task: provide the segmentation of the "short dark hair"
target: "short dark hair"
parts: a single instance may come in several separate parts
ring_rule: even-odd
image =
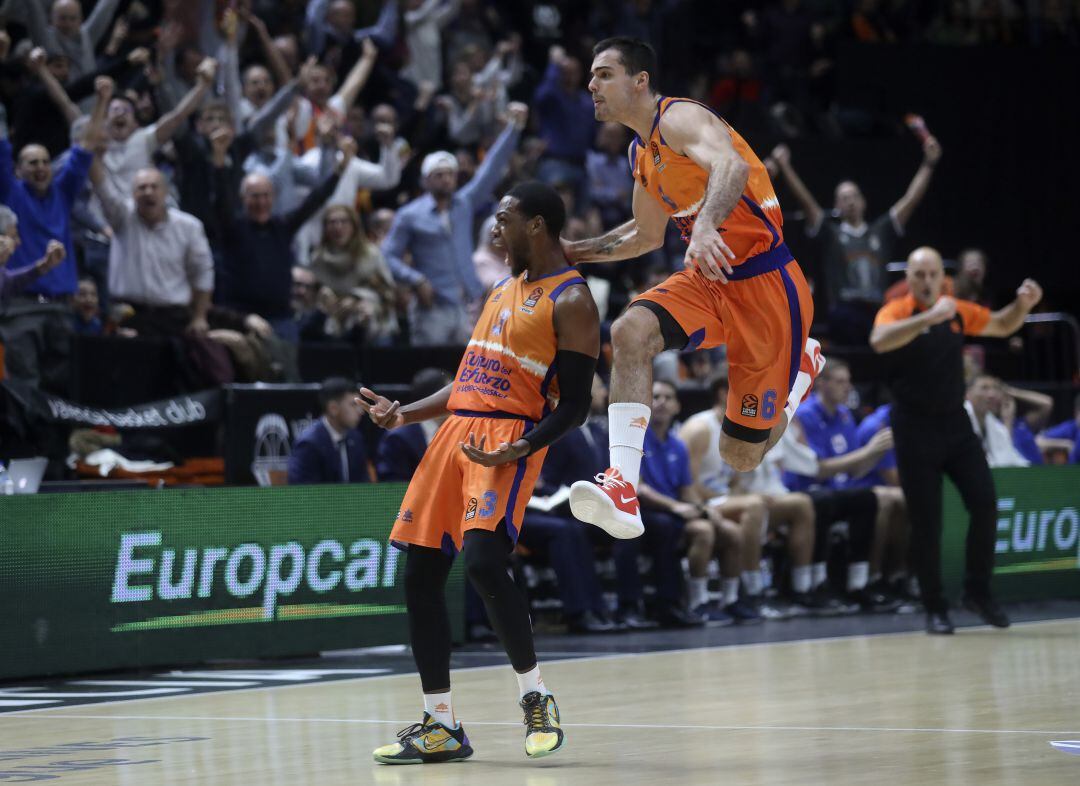
[[[539,216],[543,219],[549,235],[553,238],[558,238],[566,223],[566,211],[564,203],[556,190],[552,186],[539,181],[533,180],[519,183],[508,191],[506,195],[518,199],[520,212],[528,219]]]
[[[831,378],[833,372],[843,369],[846,369],[850,373],[851,371],[849,363],[843,359],[830,357],[824,369],[821,373],[822,376]]]
[[[343,377],[331,377],[324,380],[321,385],[319,393],[319,402],[324,414],[330,403],[338,400],[347,394],[356,392],[356,385],[351,381]]]
[[[632,76],[644,71],[649,74],[649,87],[653,92],[657,92],[657,59],[655,51],[647,42],[634,38],[622,36],[618,36],[605,39],[596,44],[593,49],[593,58],[612,48],[619,53],[619,60],[628,73]]]
[[[658,383],[669,386],[677,399],[678,397],[678,385],[672,379],[665,377],[656,377],[653,381],[654,385]]]
[[[430,367],[422,369],[415,374],[411,382],[411,396],[413,401],[418,401],[431,395],[443,389],[450,381],[450,376],[444,369]]]

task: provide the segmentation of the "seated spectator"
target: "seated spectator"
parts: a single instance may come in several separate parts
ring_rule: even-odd
[[[795,436],[808,444],[816,456],[818,467],[813,475],[790,471],[784,473],[783,480],[787,488],[797,491],[829,490],[827,512],[818,511],[819,520],[829,522],[848,521],[853,560],[848,567],[847,590],[849,599],[868,611],[894,611],[902,604],[889,592],[881,575],[880,555],[889,534],[886,529],[892,514],[886,516],[882,505],[895,497],[892,491],[882,491],[880,500],[875,489],[855,488],[851,482],[869,472],[892,446],[891,429],[883,429],[864,447],[859,447],[855,419],[845,404],[851,392],[851,375],[847,363],[833,357],[818,378],[814,393],[799,409],[789,428],[795,427]],[[819,525],[818,536],[823,534]]]
[[[407,482],[411,479],[435,433],[449,415],[449,410],[445,416],[406,425],[387,431],[383,436],[378,449],[376,464],[376,474],[380,482]],[[418,401],[439,392],[451,382],[450,376],[441,369],[427,368],[420,371],[413,377],[411,385],[411,401]]]
[[[77,291],[72,299],[72,322],[73,332],[77,334],[95,336],[102,335],[104,328],[96,283],[93,278],[83,277],[79,279]]]
[[[759,618],[780,619],[791,615],[791,610],[764,598],[761,567],[763,525],[767,523],[770,532],[786,526],[793,592],[799,600],[808,596],[811,589],[811,561],[815,545],[813,502],[807,494],[790,493],[771,474],[768,481],[759,478],[769,470],[764,468],[752,476],[759,482],[736,476],[722,461],[719,450],[721,427],[727,403],[728,383],[726,376],[716,375],[709,383],[713,406],[688,418],[678,435],[687,444],[691,473],[700,496],[725,516],[739,521],[743,536],[741,559],[736,559],[733,570],[721,565],[723,599],[720,604],[737,620],[746,622],[740,606],[748,605]],[[740,577],[748,604],[738,604]]]
[[[1015,447],[1010,429],[994,414],[1001,411],[1003,400],[1003,386],[996,377],[984,373],[977,375],[969,382],[965,404],[973,428],[983,445],[990,467],[1008,467],[1029,466],[1030,462]]]
[[[357,427],[363,412],[355,402],[357,386],[344,378],[334,377],[323,381],[319,396],[323,416],[299,436],[289,455],[287,477],[289,485],[345,483],[360,483],[373,481],[368,462],[363,438]]]
[[[1046,425],[1053,408],[1053,400],[1049,395],[1008,385],[1002,384],[1000,408],[993,412],[1002,422],[1010,432],[1013,445],[1018,452],[1033,465],[1044,464],[1044,458],[1034,435]],[[1022,416],[1018,416],[1018,410],[1022,404],[1027,410]]]
[[[280,337],[294,342],[299,338],[290,307],[294,258],[291,246],[293,237],[305,221],[318,210],[336,187],[341,173],[356,152],[355,142],[347,137],[340,142],[341,157],[332,175],[310,193],[294,211],[278,218],[273,215],[274,194],[271,182],[265,175],[252,174],[244,178],[240,190],[242,212],[236,210],[233,186],[225,158],[232,142],[232,129],[223,126],[217,130],[212,140],[216,180],[215,197],[219,225],[225,229],[219,280],[220,302],[234,310],[258,314],[270,322]]]
[[[1068,463],[1080,463],[1080,394],[1074,400],[1074,415],[1072,419],[1062,422],[1044,430],[1036,439],[1038,445],[1044,454],[1055,452],[1068,456]]]
[[[689,559],[691,580],[707,578],[708,565],[713,556],[718,528],[727,540],[725,547],[737,549],[741,537],[735,523],[719,521],[719,514],[710,514],[699,497],[691,476],[686,445],[670,431],[678,411],[677,391],[672,383],[658,379],[653,383],[652,415],[645,438],[639,499],[645,531],[641,538],[615,541],[616,571],[618,576],[619,616],[625,618],[638,615],[642,594],[637,558],[644,544],[652,558],[656,586],[656,608],[651,613],[663,626],[692,627],[712,622],[713,624],[730,624],[732,619],[708,602],[707,594],[702,599],[700,583],[695,584],[695,596],[690,598],[691,608],[682,605],[680,552],[684,547]],[[709,516],[715,515],[717,527]]]

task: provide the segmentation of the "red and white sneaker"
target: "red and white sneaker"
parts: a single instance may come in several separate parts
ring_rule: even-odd
[[[606,471],[595,476],[595,482],[585,481],[575,482],[571,487],[569,504],[573,514],[578,520],[597,526],[617,539],[631,539],[643,535],[644,527],[640,514],[640,508],[636,492],[632,484],[623,479],[618,469],[608,467]]]
[[[797,375],[785,407],[790,422],[798,407],[809,397],[815,381],[826,365],[826,357],[822,354],[820,342],[815,339],[808,337],[800,361],[800,369]]]

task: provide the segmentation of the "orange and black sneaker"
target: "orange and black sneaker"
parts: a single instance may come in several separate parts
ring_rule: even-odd
[[[526,727],[526,737],[525,741],[526,753],[529,758],[538,758],[552,754],[561,748],[564,742],[564,734],[560,727],[560,717],[558,708],[553,696],[534,691],[525,695],[519,704],[524,712],[524,723]]]
[[[436,763],[464,760],[472,756],[473,752],[463,728],[460,723],[456,729],[450,728],[435,720],[425,711],[422,721],[401,730],[398,734],[398,741],[376,749],[373,753],[374,760],[379,763],[396,765],[401,764],[413,764]]]
[[[582,480],[572,483],[569,502],[572,514],[579,520],[599,527],[615,538],[628,539],[639,537],[644,531],[638,498],[633,485],[624,479],[617,468],[610,468],[595,476],[595,482]]]

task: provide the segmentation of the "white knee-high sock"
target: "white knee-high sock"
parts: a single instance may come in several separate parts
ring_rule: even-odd
[[[618,469],[624,479],[636,488],[639,483],[640,469],[645,435],[651,415],[651,410],[648,406],[635,402],[614,403],[608,407],[609,425],[609,453],[611,466]]]

